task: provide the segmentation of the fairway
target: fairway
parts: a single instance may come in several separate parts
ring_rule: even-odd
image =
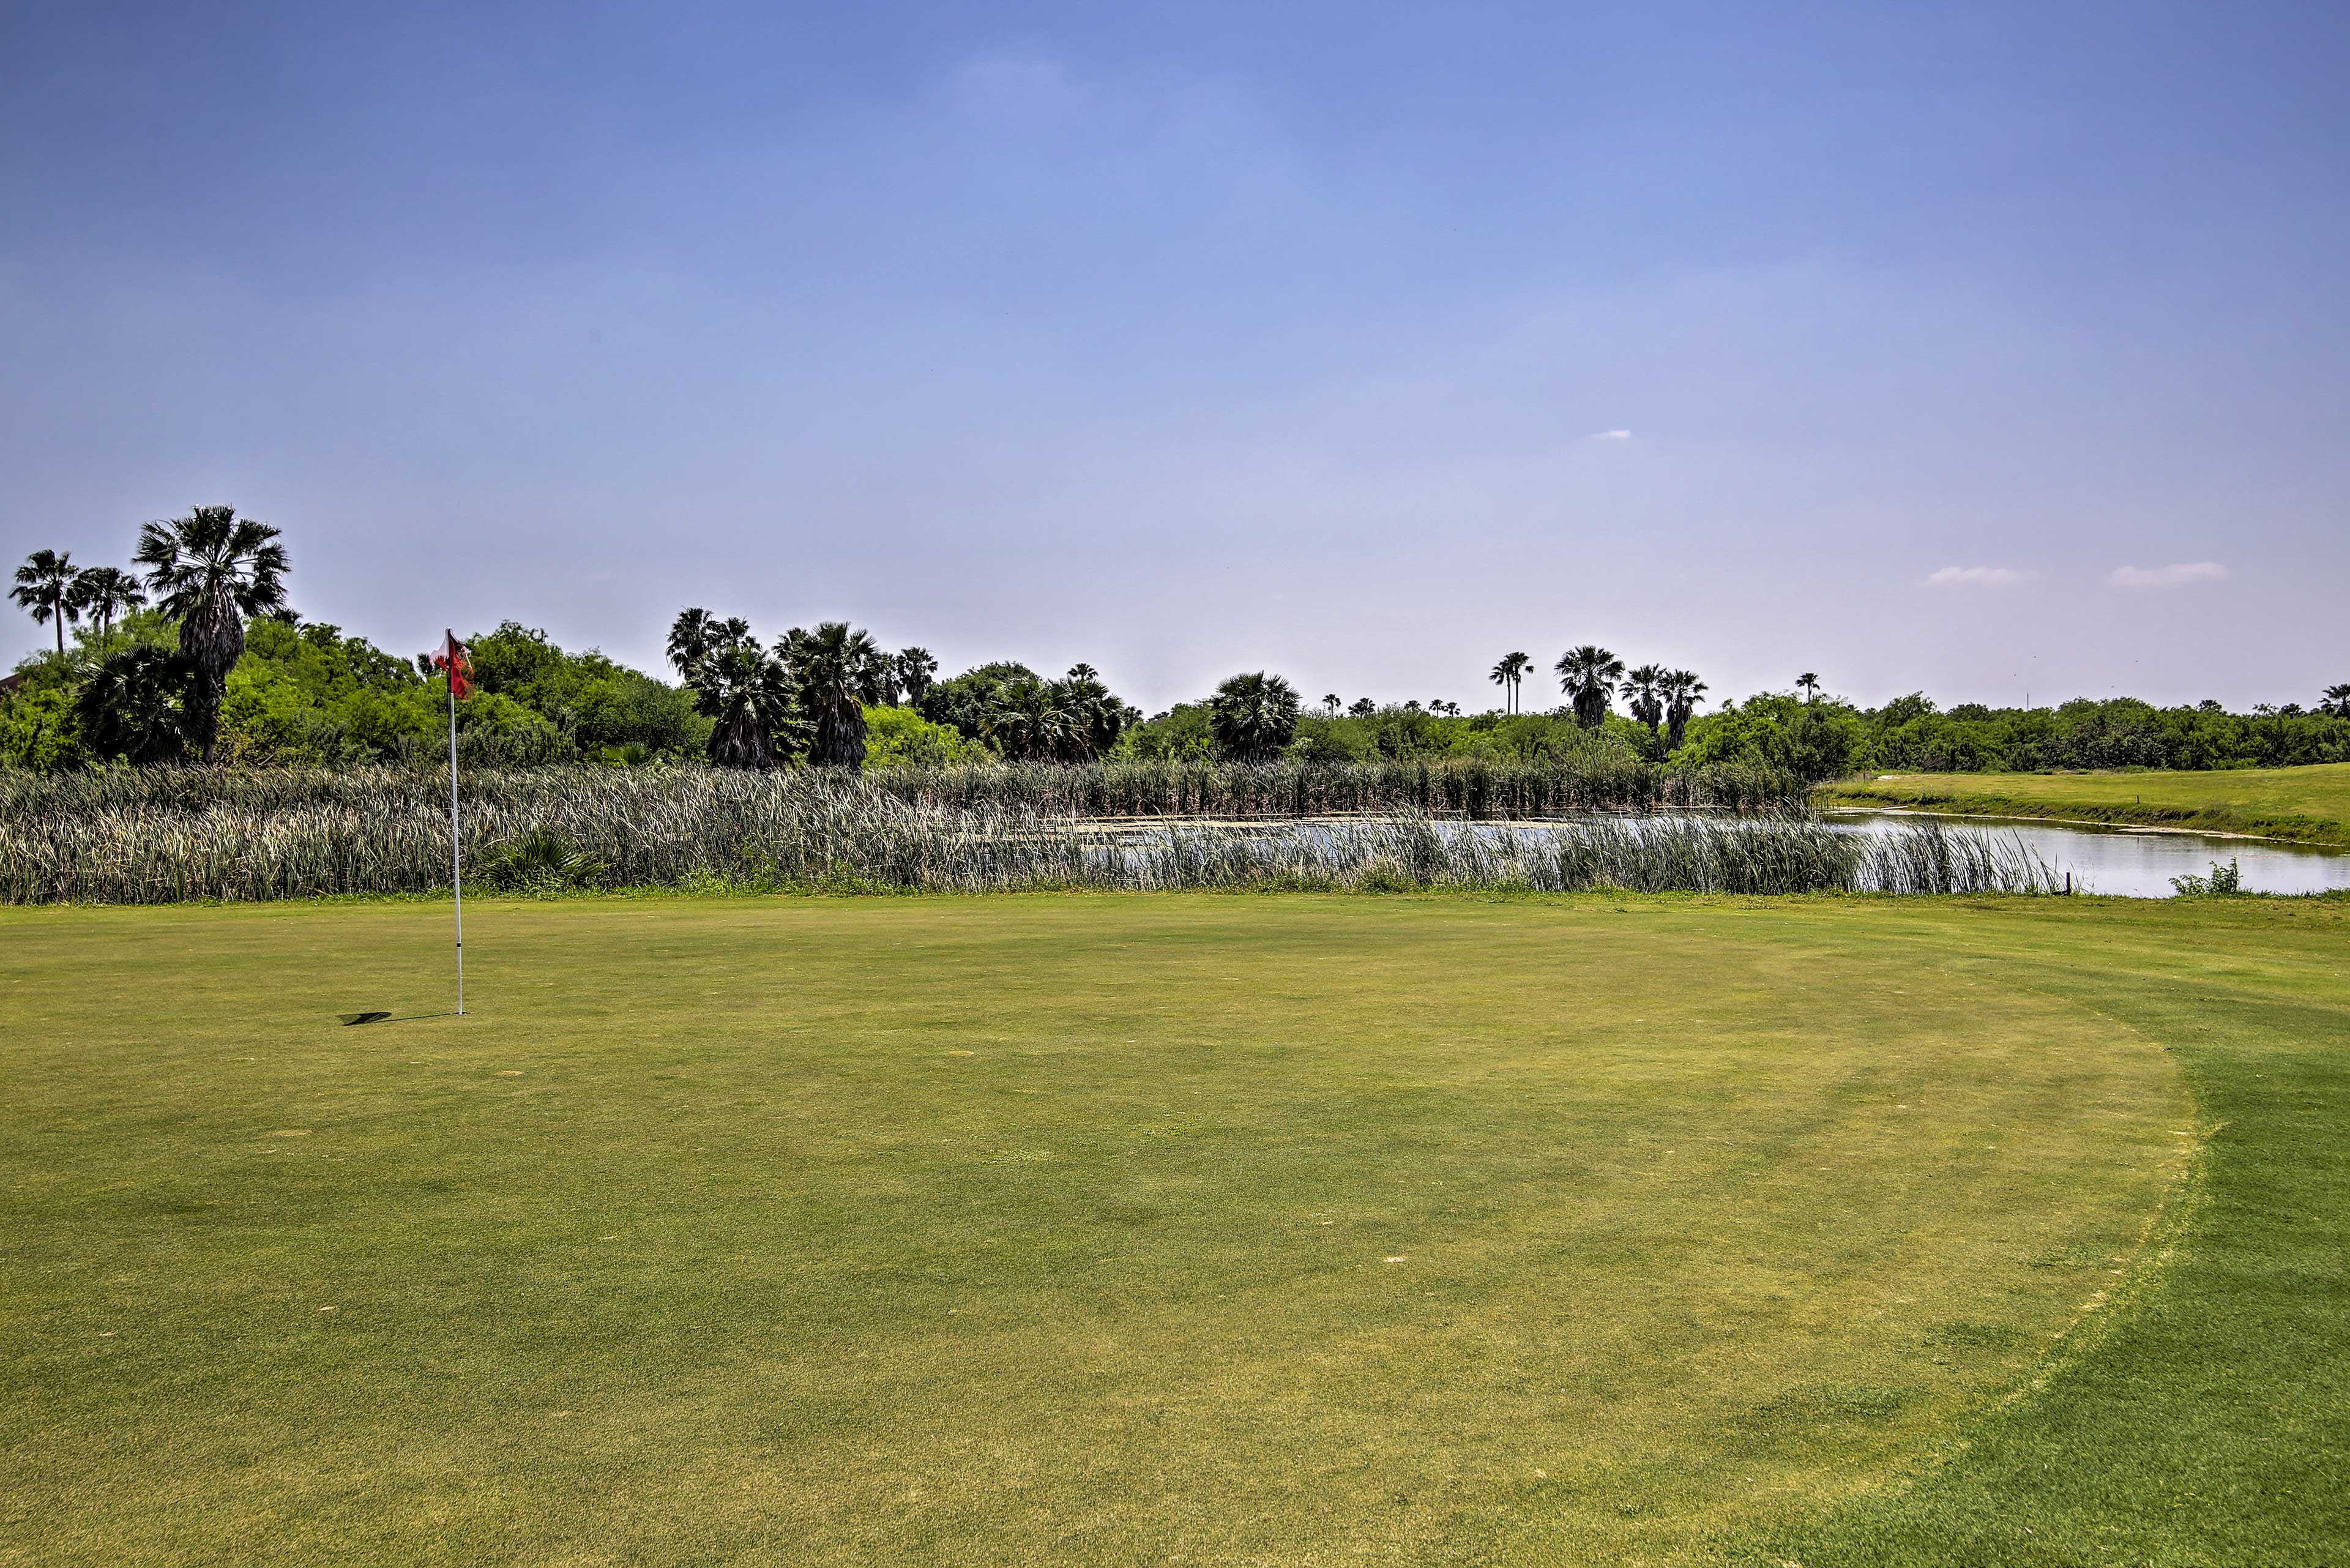
[[[1837,804],[1912,805],[1963,813],[2189,827],[2220,833],[2245,833],[2309,843],[2350,845],[2350,763],[2325,763],[2284,768],[2072,774],[1898,774],[1846,779],[1823,788],[1820,798]]]
[[[2199,909],[2096,901],[1091,896],[963,898],[590,899],[468,908],[470,1017],[448,1017],[444,913],[421,903],[0,912],[6,1017],[0,1563],[1451,1563],[2099,1561],[2127,1545],[2168,1561],[2316,1561],[2341,1540],[2339,1277],[2344,905]],[[2222,1245],[2260,1246],[2265,1272],[2199,1273]],[[2023,1456],[2071,1409],[2063,1475]],[[2154,1508],[2192,1460],[2198,1511]]]

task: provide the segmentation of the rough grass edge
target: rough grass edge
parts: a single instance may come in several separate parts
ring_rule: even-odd
[[[1719,1533],[1713,1543],[1722,1561],[1746,1568],[1783,1568],[1799,1563],[1804,1542],[1792,1537],[1807,1524],[1814,1531],[1834,1529],[1842,1517],[1855,1511],[1897,1505],[1939,1477],[1982,1441],[2028,1417],[2035,1400],[2059,1381],[2087,1364],[2144,1310],[2189,1251],[2213,1199],[2211,1170],[2216,1140],[2230,1123],[2206,1119],[2193,1071],[2182,1065],[2181,1079],[2189,1104],[2189,1137],[2178,1171],[2142,1222],[2120,1283],[2096,1293],[2052,1335],[2052,1342],[2010,1386],[1955,1412],[1949,1420],[1952,1435],[1876,1483],[1846,1496],[1821,1515],[1786,1523],[1760,1543],[1752,1539],[1751,1522],[1742,1541]],[[2176,1051],[2139,1027],[2108,1017],[2169,1054]]]

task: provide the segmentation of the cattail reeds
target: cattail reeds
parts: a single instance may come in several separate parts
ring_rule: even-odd
[[[1501,821],[1534,794],[1528,779],[1505,780],[1503,813],[1486,777],[1483,816],[1435,815],[1414,802],[1387,803],[1382,815],[1315,815],[1335,794],[1358,813],[1381,809],[1370,780],[1307,776],[1307,769],[1191,767],[1130,774],[1115,764],[1089,768],[841,774],[581,767],[472,775],[463,780],[465,859],[504,886],[775,888],[827,886],[939,891],[1279,887],[1683,890],[1743,893],[2043,891],[2052,875],[2016,843],[1929,823],[1876,837],[1796,815],[1692,815],[1686,797],[1626,803],[1594,792],[1550,809],[1665,807],[1665,812],[1537,825]],[[0,898],[10,903],[237,900],[431,891],[449,886],[445,774],[394,770],[337,773],[157,770],[0,775]],[[1429,784],[1440,798],[1471,798],[1461,779]],[[1210,821],[1174,815],[1179,798]]]

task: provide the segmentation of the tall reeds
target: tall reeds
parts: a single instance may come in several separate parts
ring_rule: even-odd
[[[1742,813],[1797,807],[1804,794],[1800,782],[1777,771],[1729,763],[1679,772],[1635,759],[1602,756],[1559,762],[1427,757],[1358,763],[1109,761],[1079,766],[1024,764],[940,771],[897,770],[871,775],[876,787],[910,803],[961,808],[990,805],[1086,817],[1177,816],[1271,819],[1406,811],[1480,820],[1528,818],[1609,810],[1719,809]]]
[[[2048,871],[2011,842],[1928,823],[1880,839],[1797,816],[1634,815],[1538,826],[1440,818],[1407,802],[1386,815],[1237,823],[1149,817],[1134,802],[1170,799],[1177,784],[1215,816],[1267,815],[1282,769],[1184,775],[1117,793],[1113,770],[990,770],[1027,779],[1027,793],[975,774],[873,775],[579,768],[478,775],[465,781],[465,857],[485,870],[560,863],[568,885],[773,888],[817,885],[970,891],[1069,887],[1149,889],[1238,887],[1689,889],[1722,892],[2045,890]],[[426,892],[448,886],[446,798],[429,773],[157,772],[0,776],[0,898],[12,903],[276,899],[329,894]]]

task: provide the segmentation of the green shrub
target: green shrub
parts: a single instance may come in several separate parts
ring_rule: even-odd
[[[2232,858],[2225,867],[2212,861],[2208,875],[2185,874],[2170,879],[2176,893],[2181,898],[2220,898],[2241,896],[2242,892],[2241,872],[2237,860]]]
[[[867,707],[866,768],[870,771],[901,768],[941,768],[983,765],[993,760],[993,754],[981,742],[969,739],[951,725],[931,722],[912,708],[899,706]]]

